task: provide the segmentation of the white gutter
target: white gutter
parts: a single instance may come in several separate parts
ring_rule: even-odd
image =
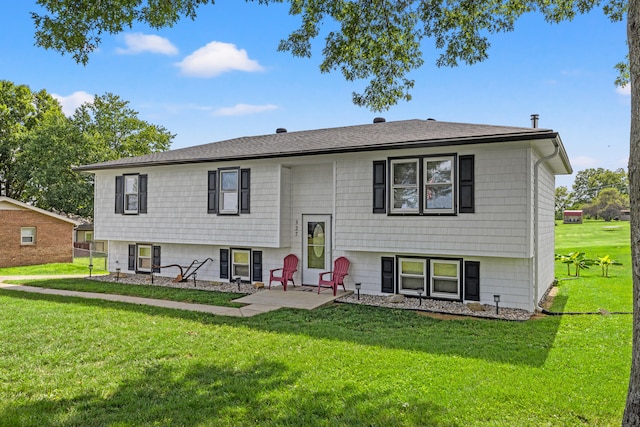
[[[534,305],[535,309],[542,309],[539,305],[538,279],[539,273],[539,261],[537,257],[539,252],[538,244],[539,212],[538,204],[539,180],[538,176],[539,174],[539,168],[540,164],[558,155],[559,151],[559,144],[556,139],[553,140],[554,148],[554,152],[546,156],[539,159],[534,166],[534,222],[533,239],[534,243],[533,247],[534,251],[534,298]]]

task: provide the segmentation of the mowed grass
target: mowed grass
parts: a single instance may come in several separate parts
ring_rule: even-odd
[[[0,268],[0,276],[21,276],[44,275],[67,275],[84,274],[89,276],[89,258],[76,258],[73,263],[55,263],[27,266]],[[108,271],[98,268],[98,264],[103,265],[104,263],[101,259],[98,263],[96,259],[95,268],[92,269],[92,274],[104,274]]]
[[[630,245],[630,222],[587,221],[582,224],[563,224],[557,221],[556,232],[556,253],[565,254],[572,252],[585,252],[587,258],[594,259],[608,255],[614,260],[620,262],[623,266],[613,265],[609,267],[608,277],[603,277],[601,269],[597,264],[580,271],[580,277],[575,278],[575,269],[572,265],[568,276],[566,264],[556,261],[555,272],[558,281],[558,294],[552,311],[577,312],[596,312],[602,309],[612,312],[633,312],[633,304],[632,267]]]
[[[232,307],[240,307],[246,305],[230,302],[246,294],[220,292],[192,289],[184,289],[147,285],[136,285],[87,280],[83,279],[63,278],[65,279],[33,279],[13,280],[8,283],[21,284],[38,287],[54,289],[112,294],[140,297],[174,301]]]
[[[0,426],[479,426],[619,426],[627,392],[631,355],[632,315],[590,315],[548,316],[525,322],[512,322],[473,319],[440,320],[408,311],[336,303],[313,311],[284,309],[244,319],[109,302],[0,291]],[[562,281],[554,309],[579,308],[581,298],[587,306],[601,305],[611,285],[593,285],[583,276],[584,283],[595,290],[590,294],[571,287],[578,280]],[[624,290],[608,306],[626,307]],[[616,266],[609,273],[624,280]],[[563,225],[555,228],[559,238],[563,238]]]

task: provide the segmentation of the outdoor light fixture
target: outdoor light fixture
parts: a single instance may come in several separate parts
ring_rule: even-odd
[[[240,291],[241,277],[236,277],[236,282],[238,287],[238,291]]]
[[[495,295],[493,296],[496,306],[496,314],[499,314],[499,309],[500,295]]]
[[[119,281],[120,273],[121,269],[120,267],[116,267],[116,281]]]
[[[88,266],[89,270],[89,276],[91,279],[92,275],[93,264],[91,264],[91,262]]]
[[[357,291],[357,300],[360,300],[360,294],[361,284],[362,283],[358,282],[356,283],[355,284],[355,288]]]
[[[420,289],[416,292],[418,292],[419,298],[419,306],[423,305],[422,304],[422,294],[424,290],[422,289]]]

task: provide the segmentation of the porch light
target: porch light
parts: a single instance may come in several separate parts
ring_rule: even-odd
[[[91,279],[92,275],[93,264],[91,264],[91,262],[88,266],[89,270],[89,276]]]
[[[355,283],[355,288],[357,291],[357,299],[359,302],[360,298],[360,294],[361,284],[362,283],[359,282]]]
[[[493,296],[496,306],[496,314],[499,314],[499,309],[500,295],[495,295]]]
[[[419,306],[423,305],[422,304],[422,295],[424,291],[423,289],[420,289],[416,292],[418,292],[419,298]]]

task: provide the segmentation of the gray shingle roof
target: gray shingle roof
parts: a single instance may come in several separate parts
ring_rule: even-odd
[[[78,167],[77,171],[88,171],[119,168],[231,160],[283,157],[344,152],[363,151],[424,146],[459,145],[463,144],[557,138],[557,133],[549,129],[528,128],[420,120],[412,120],[389,122],[343,127],[243,137],[217,142],[136,157],[124,158],[111,161]]]

